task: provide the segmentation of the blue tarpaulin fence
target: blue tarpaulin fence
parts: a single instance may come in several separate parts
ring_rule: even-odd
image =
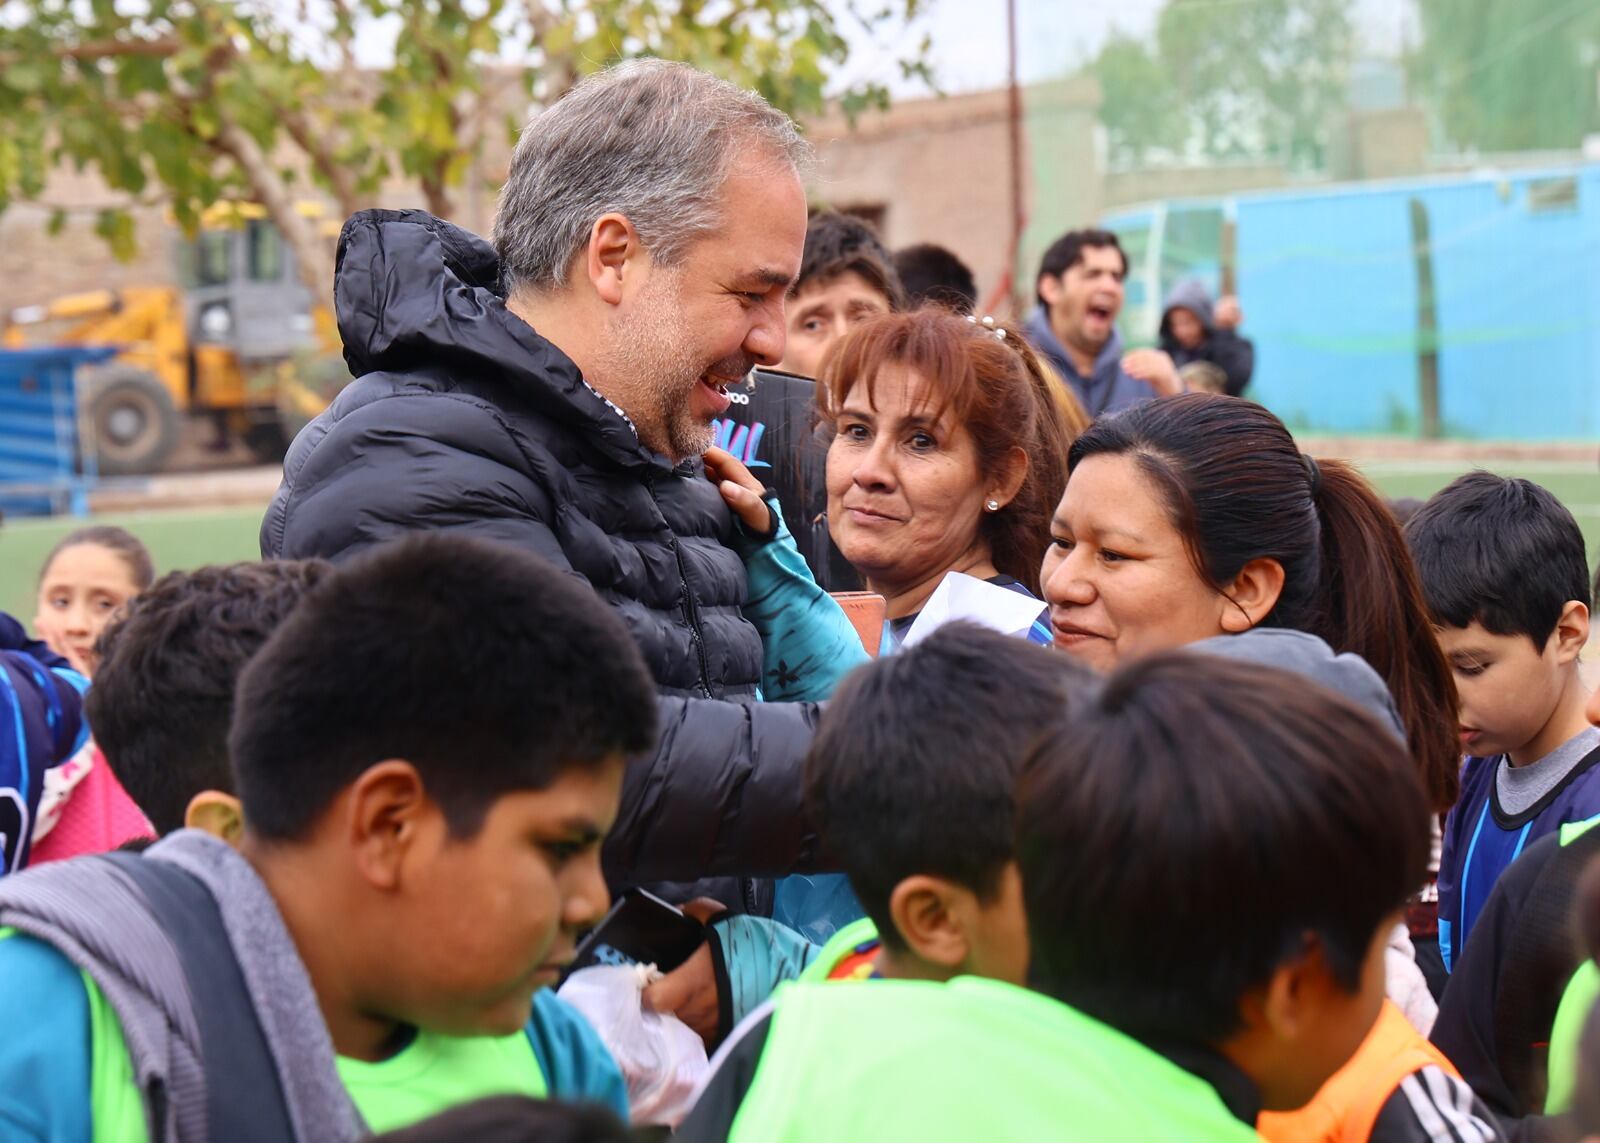
[[[78,369],[108,359],[119,351],[113,347],[54,347],[36,349],[0,350],[0,509],[8,514],[25,515],[69,512],[83,516],[88,510],[88,492],[97,478],[92,450],[80,449],[79,430]]]
[[[1111,213],[1103,222],[1123,238],[1131,263],[1124,332],[1136,343],[1153,338],[1164,293],[1181,277],[1201,277],[1215,292],[1230,267],[1257,353],[1257,374],[1247,395],[1269,406],[1295,428],[1319,432],[1419,434],[1425,423],[1422,357],[1435,354],[1439,429],[1446,438],[1572,440],[1600,437],[1600,166],[1586,165],[1243,194],[1221,199],[1171,201]],[[1431,300],[1420,266],[1431,262]],[[1419,316],[1431,308],[1433,326]]]

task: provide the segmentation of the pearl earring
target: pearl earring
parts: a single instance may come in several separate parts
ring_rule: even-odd
[[[997,512],[1001,506],[997,500],[993,499],[988,499],[985,504],[986,509],[990,512]]]

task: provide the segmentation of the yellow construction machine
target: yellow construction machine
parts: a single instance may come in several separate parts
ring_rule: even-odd
[[[19,308],[0,318],[0,345],[13,348],[39,344],[116,346],[121,351],[103,365],[84,369],[80,400],[86,447],[93,447],[102,475],[132,475],[159,471],[176,445],[184,415],[210,417],[220,440],[237,436],[261,461],[279,459],[294,431],[319,412],[346,378],[332,315],[300,282],[293,253],[259,206],[231,204],[209,212],[196,241],[183,243],[183,287],[145,286],[87,292]]]

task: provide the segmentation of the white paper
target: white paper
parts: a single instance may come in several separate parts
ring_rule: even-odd
[[[946,575],[918,616],[902,641],[901,646],[911,646],[945,624],[954,621],[971,621],[1005,634],[1025,636],[1044,608],[1044,604],[1028,595],[958,572],[951,572]]]

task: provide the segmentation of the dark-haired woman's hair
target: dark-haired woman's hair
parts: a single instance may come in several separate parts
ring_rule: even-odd
[[[60,541],[52,548],[41,569],[40,578],[41,582],[58,555],[66,549],[82,545],[92,545],[105,548],[113,552],[125,563],[138,590],[143,591],[151,585],[155,577],[153,561],[147,548],[139,539],[121,527],[109,525],[97,525],[75,530]]]
[[[1070,391],[1054,377],[1014,327],[1002,323],[982,324],[932,305],[913,312],[883,315],[861,323],[830,349],[819,371],[817,397],[822,420],[830,426],[847,396],[860,382],[869,403],[875,403],[875,385],[884,368],[897,366],[915,373],[926,383],[930,414],[941,416],[947,410],[975,441],[980,476],[985,479],[999,473],[1013,447],[1027,454],[1028,473],[1016,496],[998,512],[984,513],[979,525],[997,570],[1021,582],[1037,595],[1044,552],[1049,543],[1048,523],[1066,483],[1066,454],[1073,437],[1088,422]]]
[[[1436,640],[1413,562],[1391,510],[1354,468],[1344,462],[1304,457],[1283,423],[1263,407],[1240,398],[1192,393],[1145,404],[1096,422],[1070,448],[1068,473],[1092,455],[1129,455],[1160,490],[1173,523],[1183,537],[1197,572],[1220,592],[1251,560],[1270,557],[1283,567],[1284,581],[1279,600],[1261,624],[1319,635],[1337,651],[1360,654],[1384,677],[1404,722],[1411,750],[1434,808],[1442,813],[1454,804],[1458,788],[1457,698],[1449,666]]]

